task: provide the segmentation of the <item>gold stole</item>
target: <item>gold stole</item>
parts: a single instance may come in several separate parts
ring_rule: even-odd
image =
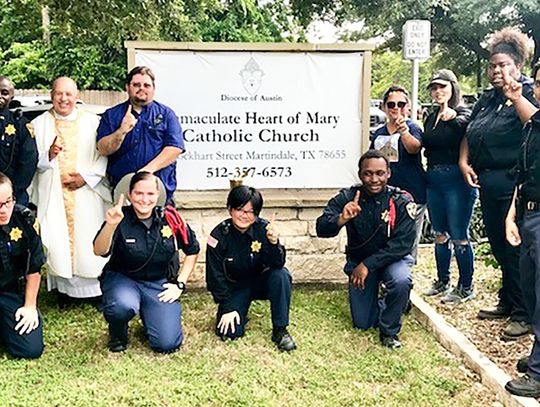
[[[74,121],[62,120],[55,117],[55,123],[56,135],[58,138],[58,143],[64,147],[57,157],[59,165],[66,219],[69,233],[69,239],[72,264],[74,268],[74,219],[75,191],[70,191],[63,183],[70,180],[70,173],[77,173],[77,136],[79,124],[79,113]]]

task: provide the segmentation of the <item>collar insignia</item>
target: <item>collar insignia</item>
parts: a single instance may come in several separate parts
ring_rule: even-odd
[[[17,242],[18,240],[22,238],[22,230],[17,227],[13,227],[15,228],[12,228],[9,234],[12,241]]]
[[[251,249],[253,253],[258,253],[260,250],[262,246],[261,242],[257,241],[253,241],[251,244]]]

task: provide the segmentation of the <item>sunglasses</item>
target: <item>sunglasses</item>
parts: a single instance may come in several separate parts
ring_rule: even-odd
[[[389,101],[391,102],[387,102],[386,105],[389,109],[392,109],[396,107],[396,106],[401,109],[405,107],[407,104],[407,102],[401,101],[397,102]]]

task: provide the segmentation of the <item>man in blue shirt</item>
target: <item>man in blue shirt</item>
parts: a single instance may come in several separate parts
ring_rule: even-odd
[[[176,159],[184,150],[182,131],[176,114],[168,107],[153,100],[155,91],[155,76],[149,68],[144,66],[139,66],[132,69],[128,74],[126,80],[126,89],[129,99],[125,102],[111,108],[103,114],[97,133],[97,148],[101,155],[108,156],[107,173],[112,186],[115,187],[122,177],[127,174],[144,170],[153,173],[163,181],[167,192],[167,200],[172,202],[172,197],[177,185],[176,176]]]

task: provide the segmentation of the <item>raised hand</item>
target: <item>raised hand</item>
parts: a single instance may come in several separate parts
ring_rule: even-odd
[[[509,72],[508,67],[503,67],[502,72],[503,80],[504,84],[502,88],[503,93],[509,100],[514,101],[519,99],[522,95],[522,84],[514,79]]]
[[[403,114],[401,108],[398,116],[396,120],[397,130],[398,128],[399,133],[403,135],[409,131],[409,128],[406,122],[407,118]]]
[[[352,201],[348,202],[343,208],[341,215],[342,219],[346,222],[356,217],[361,211],[361,207],[359,206],[360,192],[361,191],[357,191]]]
[[[266,227],[266,234],[269,241],[272,245],[274,245],[278,243],[279,237],[279,233],[276,227],[275,222],[275,218],[276,214],[277,213],[273,212],[269,223]]]
[[[440,120],[444,121],[448,121],[452,120],[457,116],[457,112],[455,110],[448,106],[448,101],[445,101],[441,106],[440,113],[439,111],[439,116]]]
[[[52,144],[49,149],[49,161],[52,161],[63,149],[63,144],[58,140],[58,136],[56,136]]]
[[[132,106],[133,105],[129,104],[125,115],[122,120],[120,127],[121,131],[125,134],[126,134],[134,128],[137,122],[137,120],[133,114],[132,113]]]
[[[119,198],[118,203],[114,206],[108,209],[106,213],[105,219],[107,224],[115,226],[119,224],[122,220],[124,216],[122,210],[123,204],[124,206],[124,201],[125,199],[124,194],[121,194]]]

